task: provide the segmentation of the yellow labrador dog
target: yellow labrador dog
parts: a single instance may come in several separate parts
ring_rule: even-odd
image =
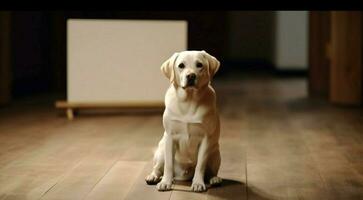
[[[156,151],[154,157],[154,166],[152,171],[146,178],[147,184],[157,184],[157,190],[162,191],[171,190],[173,180],[192,180],[192,184],[191,189],[196,192],[201,192],[206,190],[205,179],[212,185],[219,185],[223,180],[217,176],[221,161],[219,147],[220,124],[218,112],[216,106],[216,95],[214,90],[210,84],[212,78],[219,68],[220,62],[214,57],[204,51],[183,51],[172,55],[169,59],[162,64],[161,70],[170,81],[171,84],[166,93],[165,98],[165,109],[163,117],[163,124],[165,131]]]

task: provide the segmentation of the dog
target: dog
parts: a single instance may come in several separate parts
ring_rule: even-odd
[[[219,146],[220,128],[220,123],[219,116],[216,104],[216,94],[211,85],[211,80],[220,67],[220,63],[216,58],[205,51],[184,51],[175,53],[161,65],[161,70],[166,77],[170,80],[170,85],[165,96],[165,110],[163,116],[163,125],[165,130],[162,138],[159,143],[154,155],[152,172],[145,178],[146,184],[157,184],[157,190],[162,191],[171,190],[172,186],[173,180],[182,180],[180,181],[192,180],[191,190],[195,192],[202,192],[207,190],[205,179],[212,186],[221,184],[222,179],[217,176],[221,161]]]

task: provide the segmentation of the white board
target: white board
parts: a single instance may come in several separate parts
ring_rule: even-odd
[[[98,103],[104,103],[163,102],[164,96],[169,83],[160,70],[160,65],[175,52],[182,51],[187,49],[187,21],[151,20],[119,20],[69,19],[67,22],[67,102]]]

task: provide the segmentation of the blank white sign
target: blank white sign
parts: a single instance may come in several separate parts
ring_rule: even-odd
[[[186,50],[187,46],[187,21],[153,20],[112,20],[70,19],[67,23],[67,98],[68,102],[95,103],[107,103],[162,102],[169,82],[160,71],[161,64],[171,56],[174,52]]]

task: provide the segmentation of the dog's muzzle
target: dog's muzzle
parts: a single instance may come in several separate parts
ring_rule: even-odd
[[[192,73],[190,74],[189,74],[186,76],[187,82],[186,86],[188,87],[189,86],[195,86],[196,82],[196,74]]]

